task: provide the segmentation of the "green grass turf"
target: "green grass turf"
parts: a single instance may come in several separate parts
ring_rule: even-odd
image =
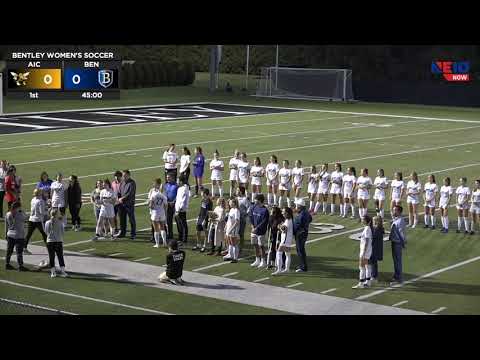
[[[351,104],[265,99],[258,100],[241,94],[227,94],[207,95],[203,73],[193,87],[125,91],[120,102],[103,102],[94,104],[102,107],[199,101],[215,101],[340,111],[346,111],[470,120],[478,123],[455,122],[372,116],[352,117],[348,114],[328,113],[312,111],[296,113],[167,123],[147,124],[96,129],[82,129],[45,133],[0,136],[1,155],[17,165],[18,173],[23,177],[25,197],[29,203],[31,190],[41,171],[45,170],[52,175],[58,171],[80,175],[83,193],[92,191],[96,179],[111,175],[115,169],[130,168],[140,194],[148,192],[152,178],[163,176],[161,156],[166,143],[188,144],[191,149],[199,143],[209,159],[216,148],[227,161],[234,149],[246,150],[251,161],[257,154],[265,165],[270,154],[275,153],[282,159],[302,159],[305,166],[340,160],[345,166],[354,165],[358,170],[367,166],[373,179],[377,168],[384,168],[388,178],[398,169],[406,175],[416,169],[423,184],[428,173],[435,172],[439,186],[444,176],[451,176],[456,187],[459,176],[468,176],[470,187],[479,174],[480,163],[478,159],[480,127],[480,113],[478,109],[363,103]],[[326,239],[307,245],[311,271],[306,274],[291,274],[269,279],[263,283],[281,286],[302,282],[298,289],[319,292],[336,288],[330,295],[353,298],[370,291],[357,291],[350,289],[357,276],[358,242],[351,240],[348,234]],[[405,307],[428,312],[446,305],[445,313],[480,314],[478,293],[460,290],[479,287],[480,264],[476,262],[417,283],[400,291],[391,291],[365,300],[389,305],[408,299]],[[480,235],[466,236],[451,231],[447,236],[435,231],[418,228],[408,232],[409,242],[404,261],[405,278],[409,279],[480,255]],[[151,249],[147,232],[141,233],[137,242],[126,240],[115,242],[87,242],[71,246],[75,242],[87,240],[94,234],[93,209],[86,203],[82,209],[83,231],[78,233],[68,231],[65,240],[68,249],[77,251],[94,248],[90,253],[101,256],[122,252],[126,261],[149,257],[146,263],[161,265],[165,263],[165,249]],[[251,258],[236,264],[228,264],[202,271],[209,274],[221,275],[238,270],[235,278],[253,281],[271,275],[265,270],[251,269],[248,265]],[[26,104],[7,100],[7,111],[24,111],[59,108],[91,107],[93,103],[65,102]],[[186,269],[191,270],[220,262],[219,258],[188,251]],[[385,245],[385,258],[381,265],[381,288],[389,278],[393,269],[388,241]],[[317,216],[314,221],[344,224],[347,230],[359,228],[360,224],[355,220],[326,216]],[[146,207],[137,207],[138,229],[149,227]],[[99,297],[110,294],[99,285],[88,282],[88,286],[79,286],[79,290],[96,292]],[[115,301],[124,302],[130,299],[121,289],[126,285],[108,284],[119,291]],[[199,199],[193,199],[187,217],[195,219],[199,206]],[[455,230],[456,220],[455,208],[450,208],[451,230]],[[247,244],[241,256],[250,256],[253,252]],[[190,241],[194,241],[194,222],[190,222]],[[423,149],[431,150],[400,154],[396,153]],[[445,288],[449,288],[447,306],[445,297]],[[39,234],[35,234],[32,241],[40,241]],[[352,128],[354,122],[365,126]],[[323,236],[311,234],[310,240]],[[209,183],[209,170],[204,181]],[[474,142],[456,147],[447,146]],[[13,274],[13,278],[28,276]],[[292,264],[298,263],[294,254]],[[374,203],[370,200],[370,214]]]

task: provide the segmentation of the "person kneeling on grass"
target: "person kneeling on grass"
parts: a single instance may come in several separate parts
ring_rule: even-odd
[[[27,218],[21,209],[21,205],[18,201],[12,203],[10,211],[7,213],[5,218],[7,230],[7,239],[6,270],[12,270],[16,269],[10,264],[11,255],[12,257],[14,247],[16,248],[17,262],[19,266],[18,271],[26,271],[30,270],[23,266],[23,251],[25,234],[24,225]]]
[[[55,266],[55,255],[57,255],[60,267],[60,277],[67,277],[68,275],[65,271],[65,267],[63,251],[63,245],[64,225],[63,218],[61,214],[58,210],[55,209],[51,211],[51,218],[46,222],[45,227],[45,231],[47,235],[47,248],[49,256],[49,261],[51,272],[51,277],[53,278],[57,276]]]
[[[165,283],[169,283],[177,285],[182,285],[185,283],[182,278],[184,262],[186,256],[185,251],[178,249],[178,245],[177,241],[173,240],[169,244],[169,252],[166,257],[166,271],[160,274],[158,278],[160,282]]]

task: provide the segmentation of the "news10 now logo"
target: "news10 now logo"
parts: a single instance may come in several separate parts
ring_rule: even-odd
[[[442,74],[445,79],[450,82],[466,82],[470,81],[470,73],[469,75],[470,67],[470,63],[467,61],[432,61],[431,70],[433,74]]]

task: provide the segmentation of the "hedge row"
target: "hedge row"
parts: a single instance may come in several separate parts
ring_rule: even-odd
[[[172,62],[136,62],[133,64],[124,64],[122,67],[121,82],[120,86],[124,89],[141,88],[164,86],[182,86],[194,84],[195,76],[195,71],[192,63],[188,62],[170,61]]]

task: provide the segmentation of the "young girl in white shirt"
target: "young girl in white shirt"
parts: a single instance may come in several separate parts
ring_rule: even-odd
[[[408,227],[415,228],[418,222],[418,205],[420,201],[420,195],[422,188],[421,184],[418,179],[418,176],[416,172],[412,172],[411,176],[411,180],[407,184],[407,200],[409,215],[409,222]]]
[[[291,173],[291,169],[289,169],[289,161],[287,160],[283,160],[283,166],[279,171],[279,180],[280,178],[279,190],[280,194],[278,202],[279,207],[282,207],[282,200],[286,193],[287,201],[287,206],[289,207],[291,206],[290,201],[291,179],[292,175]]]
[[[320,179],[320,175],[317,171],[316,165],[312,165],[308,183],[308,187],[307,190],[310,202],[309,210],[311,214],[312,213],[314,209],[315,205],[316,195],[318,191],[318,187]]]
[[[458,224],[456,232],[459,233],[461,232],[462,222],[464,223],[465,227],[465,235],[469,232],[468,206],[468,197],[470,196],[471,192],[467,185],[467,177],[463,177],[459,179],[460,185],[456,190],[457,200]]]
[[[357,195],[359,208],[359,212],[360,220],[366,216],[368,211],[368,203],[370,196],[369,190],[372,186],[372,181],[368,174],[368,169],[364,167],[361,171],[361,176],[358,177],[357,182]]]
[[[167,247],[166,229],[165,224],[166,224],[167,202],[167,198],[162,192],[162,183],[160,178],[158,178],[154,181],[152,189],[150,189],[148,196],[148,204],[150,212],[150,218],[152,225],[154,229],[154,235],[155,245],[152,247],[159,248],[160,246],[160,237],[162,240],[163,246]]]
[[[227,214],[227,219],[225,231],[226,239],[228,246],[228,254],[223,257],[224,261],[229,261],[232,263],[238,262],[238,258],[240,250],[239,247],[239,237],[240,217],[240,213],[239,209],[238,200],[234,198],[229,200],[229,205],[230,209]]]
[[[440,198],[439,205],[441,216],[442,226],[441,233],[448,233],[449,224],[448,211],[452,194],[453,194],[453,189],[451,185],[451,180],[448,176],[443,180],[444,184],[440,190]]]
[[[249,176],[250,178],[250,165],[247,159],[247,155],[244,151],[240,156],[240,160],[238,163],[238,169],[239,187],[241,187],[245,188],[245,193],[248,199]]]
[[[321,171],[319,175],[320,180],[318,190],[317,202],[314,209],[314,213],[316,214],[320,207],[320,202],[322,202],[322,207],[323,211],[321,212],[325,215],[326,214],[328,197],[330,181],[330,175],[328,172],[328,163],[324,163],[322,166]]]
[[[215,150],[213,154],[213,159],[210,163],[211,177],[212,182],[211,187],[212,196],[215,197],[216,192],[215,191],[215,187],[217,187],[219,196],[223,198],[223,186],[222,182],[223,178],[224,165],[223,161],[219,158],[220,156],[218,150]]]
[[[96,231],[97,236],[94,240],[105,231],[109,228],[111,233],[105,233],[106,236],[113,238],[114,230],[114,220],[115,215],[114,211],[114,207],[116,200],[114,193],[111,187],[110,179],[105,179],[103,182],[103,188],[100,193],[100,208],[99,217],[97,222]]]
[[[238,181],[238,163],[240,160],[240,150],[236,149],[232,158],[230,159],[229,164],[230,173],[229,177],[230,183],[230,187],[229,194],[231,198],[235,193],[235,189],[237,185]]]
[[[183,150],[183,154],[180,159],[180,176],[183,176],[186,180],[187,184],[189,184],[190,168],[191,158],[191,154],[190,150],[186,147],[184,147]]]
[[[471,204],[470,209],[471,222],[470,235],[474,235],[474,231],[479,219],[480,213],[480,179],[475,180],[475,187],[471,195],[471,199],[470,200]]]
[[[372,246],[373,230],[372,219],[369,215],[364,216],[362,221],[365,226],[360,239],[359,269],[359,284],[352,286],[353,289],[362,288],[366,288],[370,286],[371,274],[371,265],[368,264],[368,260],[370,259],[372,252]]]
[[[394,207],[401,204],[401,201],[404,195],[405,189],[405,184],[404,184],[402,172],[395,172],[394,175],[394,181],[393,179],[390,185],[391,187],[390,199],[391,197],[390,212],[393,219],[393,211]]]
[[[166,180],[167,174],[171,174],[176,182],[177,178],[177,154],[175,148],[175,144],[170,144],[168,148],[164,152],[162,158],[164,162],[165,170],[165,182]]]
[[[300,195],[303,183],[304,175],[304,170],[302,166],[302,161],[300,160],[296,160],[295,165],[295,166],[292,170],[292,174],[293,184],[292,188],[294,192],[294,201],[296,202],[300,197]]]
[[[374,181],[374,185],[375,189],[374,197],[376,209],[377,216],[380,216],[384,220],[384,207],[386,196],[386,190],[388,187],[388,181],[384,173],[384,169],[377,169],[377,176]]]
[[[262,179],[265,175],[265,171],[263,167],[261,165],[261,161],[259,157],[256,157],[254,161],[254,166],[252,166],[250,172],[252,188],[252,202],[254,202],[255,198],[256,195],[262,193],[261,189]]]
[[[354,204],[355,198],[356,180],[357,182],[356,175],[356,171],[354,167],[348,167],[347,170],[347,174],[343,176],[342,183],[343,181],[343,195],[344,199],[343,210],[343,217],[346,218],[348,211],[348,205],[350,204],[352,216],[351,214],[351,219],[355,218],[355,209]]]
[[[423,191],[425,204],[424,202],[425,211],[424,216],[425,228],[429,228],[429,222],[430,220],[432,230],[435,229],[435,211],[438,189],[435,179],[435,176],[432,174],[428,176],[428,181],[425,183]]]
[[[283,209],[282,213],[285,219],[283,223],[278,226],[281,232],[280,241],[277,246],[276,261],[277,270],[272,273],[272,275],[277,275],[281,273],[289,272],[290,267],[291,263],[291,249],[294,245],[293,226],[293,212],[291,208],[288,207]],[[286,257],[285,263],[285,267],[283,267],[283,253]]]
[[[337,195],[339,199],[340,211],[340,216],[344,215],[343,214],[343,197],[341,193],[343,176],[342,167],[340,163],[335,163],[335,171],[331,172],[330,189],[330,193],[332,198],[331,205],[331,216],[335,215],[335,205]]]
[[[266,183],[268,191],[267,197],[268,205],[270,206],[277,205],[278,179],[278,174],[280,169],[276,155],[271,155],[270,159],[270,163],[266,167]]]

